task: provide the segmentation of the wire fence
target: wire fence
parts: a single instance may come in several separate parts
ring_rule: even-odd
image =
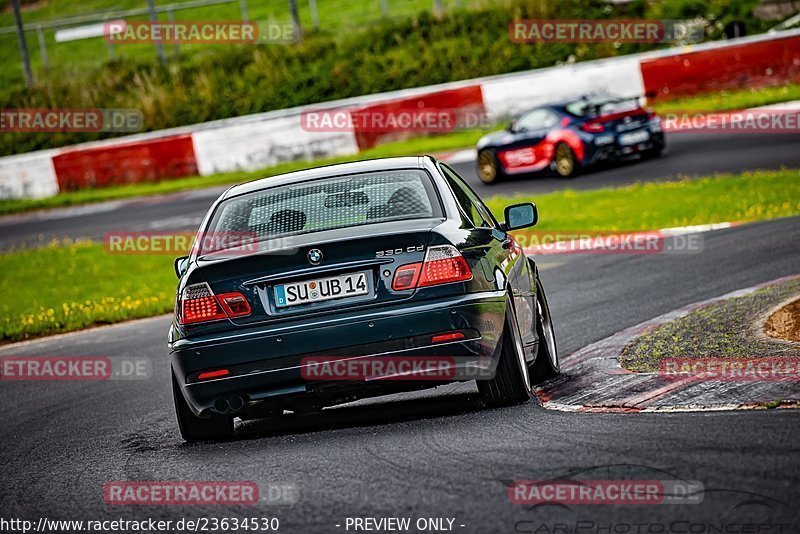
[[[61,2],[59,7],[66,5],[67,13],[58,13],[65,16],[53,17],[50,10],[29,9],[22,12],[23,26],[31,63],[34,73],[43,73],[53,66],[64,67],[68,70],[100,65],[108,60],[121,57],[146,59],[155,57],[158,46],[143,44],[116,46],[107,42],[102,33],[102,25],[107,22],[122,19],[129,22],[155,20],[164,22],[185,21],[252,21],[271,25],[296,24],[303,33],[317,30],[343,35],[385,19],[408,17],[424,11],[443,12],[457,8],[491,3],[497,0],[296,0],[296,20],[292,16],[292,0],[190,0],[176,3],[154,2],[150,10],[145,0],[123,0],[114,5],[122,5],[122,9],[84,13],[72,11],[72,5]],[[10,9],[0,12],[0,84],[17,82],[22,79],[23,67],[16,29]],[[186,45],[164,45],[163,50],[167,60],[207,45],[190,44]],[[231,46],[221,44],[210,46]]]

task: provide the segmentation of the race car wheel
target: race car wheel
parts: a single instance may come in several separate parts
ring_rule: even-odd
[[[532,384],[537,384],[557,375],[561,369],[558,357],[554,330],[549,308],[544,290],[540,280],[537,275],[536,280],[536,296],[537,318],[536,325],[539,342],[538,341],[536,358],[530,368],[529,372]]]
[[[494,152],[490,150],[481,150],[478,155],[478,175],[482,182],[486,184],[493,184],[505,176]]]
[[[173,396],[177,419],[181,435],[185,441],[200,441],[223,440],[232,438],[234,434],[233,416],[227,415],[214,415],[209,418],[201,418],[194,415],[181,392],[176,379],[173,373],[172,381]]]
[[[500,357],[496,370],[494,378],[487,380],[478,380],[477,385],[484,404],[490,407],[518,404],[528,401],[532,396],[532,392],[528,370],[524,355],[521,336],[517,324],[516,317],[510,297],[507,302],[505,324],[501,339]]]
[[[568,177],[573,176],[577,168],[574,154],[571,148],[566,143],[558,143],[554,150],[553,169],[560,177]]]

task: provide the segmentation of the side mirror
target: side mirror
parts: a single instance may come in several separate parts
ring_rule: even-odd
[[[514,205],[506,207],[504,212],[505,220],[503,224],[503,229],[507,231],[530,227],[536,225],[538,221],[538,211],[534,203],[529,202]]]
[[[181,278],[183,274],[185,274],[188,268],[189,256],[184,256],[174,259],[174,269],[176,274],[178,278]]]

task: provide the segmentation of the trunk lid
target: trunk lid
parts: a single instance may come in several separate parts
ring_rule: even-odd
[[[423,261],[432,228],[442,223],[442,218],[406,220],[376,223],[318,232],[262,242],[260,252],[252,253],[221,252],[199,257],[197,263],[201,274],[216,295],[231,292],[240,292],[248,301],[252,311],[250,315],[231,319],[235,324],[243,325],[267,321],[279,321],[362,306],[378,305],[409,298],[413,295],[413,291],[395,291],[390,288],[396,268],[405,264]],[[288,294],[308,296],[311,287],[326,299],[281,306],[277,299]],[[350,289],[363,281],[366,287],[345,296],[337,296],[336,289]],[[283,286],[283,291],[276,294],[277,286]],[[351,272],[357,276],[341,278]],[[314,285],[297,283],[315,281]]]

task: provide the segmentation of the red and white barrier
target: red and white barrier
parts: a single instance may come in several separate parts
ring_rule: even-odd
[[[200,124],[21,155],[0,158],[0,198],[32,198],[50,196],[66,190],[234,171],[255,170],[283,162],[351,155],[394,136],[355,127],[334,132],[310,131],[301,125],[301,117],[310,111],[343,110],[350,112],[392,112],[425,107],[486,113],[490,120],[497,121],[534,105],[600,90],[626,97],[653,91],[659,99],[705,91],[800,81],[800,29],[744,38],[560,66],[549,68],[366,96]]]

